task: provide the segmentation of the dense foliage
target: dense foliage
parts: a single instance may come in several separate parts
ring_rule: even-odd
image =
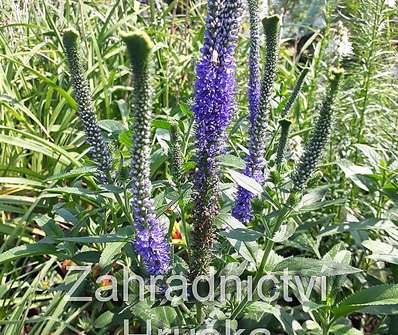
[[[166,330],[183,332],[206,330],[218,334],[250,333],[287,334],[395,334],[398,323],[398,121],[397,4],[392,0],[306,0],[112,1],[0,1],[0,334],[130,334]],[[90,297],[84,301],[71,301],[66,294],[73,288],[75,297]],[[202,297],[214,295],[214,299],[197,299],[195,284]],[[153,284],[151,274],[164,276]],[[187,279],[185,286],[177,279],[176,275]],[[214,292],[207,277],[215,281]],[[137,280],[125,281],[135,274]]]

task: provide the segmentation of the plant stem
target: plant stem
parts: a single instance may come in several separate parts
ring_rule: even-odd
[[[197,322],[200,326],[202,322],[202,304],[201,302],[197,302],[196,305],[197,312],[196,316]]]
[[[373,69],[374,69],[372,61],[374,54],[376,50],[376,42],[377,32],[379,28],[380,18],[379,2],[377,1],[376,13],[372,27],[371,36],[371,43],[368,49],[369,51],[366,58],[365,63],[366,69],[367,69],[363,84],[364,88],[363,92],[364,96],[362,107],[360,111],[360,120],[357,138],[357,142],[360,143],[363,138],[363,132],[365,124],[365,114],[368,106],[370,85],[373,74]]]
[[[278,231],[285,219],[292,211],[292,206],[289,205],[295,197],[295,193],[291,193],[287,201],[278,217],[276,222],[274,226],[270,231],[270,238],[266,242],[263,256],[255,277],[254,276],[253,286],[254,290],[256,290],[259,282],[261,279],[266,265],[269,259],[270,255],[275,243],[271,239],[274,233]],[[230,319],[233,320],[237,318],[245,308],[249,302],[247,296],[245,296],[237,307],[232,311]],[[268,284],[267,291],[272,287]]]
[[[126,216],[126,217],[130,224],[134,224],[134,222],[130,212],[127,209],[122,199],[118,193],[114,193],[116,199],[118,203],[122,209],[122,210]],[[108,171],[106,178],[107,176],[108,182],[112,183],[112,178],[109,172]]]

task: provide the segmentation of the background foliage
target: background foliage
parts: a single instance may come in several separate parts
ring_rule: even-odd
[[[177,120],[183,138],[184,174],[188,181],[194,166],[192,159],[193,127],[190,106],[195,75],[194,67],[202,42],[206,1],[171,1],[169,5],[150,0],[148,5],[131,0],[101,1],[22,1],[0,0],[0,320],[2,334],[112,334],[122,333],[120,320],[126,315],[137,330],[144,319],[163,320],[159,328],[181,321],[170,306],[148,309],[131,301],[126,309],[122,304],[66,303],[61,290],[76,278],[66,272],[66,266],[73,263],[97,264],[84,290],[91,292],[100,273],[118,273],[119,264],[127,264],[139,273],[128,239],[132,233],[127,220],[114,200],[114,192],[126,195],[130,141],[130,70],[119,32],[137,28],[145,29],[156,43],[154,84],[155,88],[151,171],[158,214],[171,228],[189,213],[189,182],[181,189],[176,189],[171,178],[169,153],[171,119]],[[325,87],[325,80],[329,67],[340,64],[346,71],[343,89],[336,107],[337,115],[333,137],[322,165],[311,183],[296,219],[299,225],[289,240],[278,245],[276,252],[284,257],[293,255],[321,259],[328,253],[349,250],[352,266],[364,270],[346,278],[332,305],[351,293],[379,284],[398,283],[398,231],[396,227],[398,212],[398,193],[397,22],[397,7],[390,7],[391,1],[378,0],[342,1],[281,1],[274,2],[269,11],[284,15],[284,33],[271,121],[271,131],[277,128],[279,114],[299,74],[299,67],[308,64],[311,70],[292,114],[293,130],[285,173],[290,169],[310,131],[314,115]],[[80,29],[82,51],[88,63],[87,73],[101,127],[116,152],[119,180],[117,186],[99,187],[91,175],[93,170],[86,158],[87,149],[76,113],[76,104],[72,97],[62,43],[62,30],[70,26]],[[229,131],[228,154],[222,158],[223,172],[223,213],[229,212],[237,182],[227,169],[241,171],[246,147],[248,24],[245,19],[237,49],[238,71],[237,114]],[[393,334],[398,320],[375,308],[351,315],[327,331],[334,334]],[[255,316],[255,321],[280,333],[295,334],[289,318],[299,320],[308,335],[321,332],[308,319],[297,302],[288,307],[279,325],[276,310],[254,305],[245,315]],[[340,22],[349,30],[354,53],[341,60],[335,55]],[[221,267],[233,262],[229,253],[231,246],[221,240],[217,247],[216,263]],[[185,268],[186,240],[183,230],[182,239],[175,239],[175,263]],[[268,157],[272,162],[276,144],[271,141]],[[358,310],[346,307],[345,316]],[[240,321],[244,324],[254,321],[247,317]]]

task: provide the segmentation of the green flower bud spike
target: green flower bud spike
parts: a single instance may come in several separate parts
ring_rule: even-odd
[[[291,121],[285,118],[282,118],[279,122],[281,129],[281,133],[279,141],[277,150],[276,165],[278,170],[280,170],[281,164],[282,164],[285,153],[285,149],[287,144],[289,133],[290,131]]]
[[[151,103],[152,93],[150,82],[150,58],[154,46],[147,34],[143,32],[126,33],[121,36],[126,44],[132,68],[133,86],[132,96],[133,104],[132,110],[133,120],[133,128],[130,171],[131,177],[132,205],[136,234],[133,244],[136,251],[141,257],[149,275],[162,275],[168,272],[170,268],[170,251],[165,228],[156,215],[154,203],[151,197],[152,184],[150,179],[151,143],[151,129],[152,107]]]
[[[256,135],[256,145],[264,145],[269,116],[269,104],[273,93],[273,89],[276,76],[276,71],[278,56],[280,33],[280,16],[272,16],[263,19],[262,21],[266,38],[266,60],[263,77],[261,85],[261,93],[259,111],[254,123],[254,131]],[[254,152],[259,153],[256,149]]]
[[[181,137],[178,126],[178,122],[172,122],[170,130],[171,144],[171,150],[170,154],[171,164],[171,173],[173,177],[175,183],[178,185],[181,181],[183,173],[183,158],[181,141]]]
[[[291,178],[294,185],[294,191],[302,191],[305,187],[309,179],[315,170],[323,152],[330,135],[332,126],[333,106],[338,90],[340,80],[345,72],[341,69],[332,69],[329,81],[329,87],[321,108],[320,112],[311,137],[305,148],[304,152]]]
[[[149,78],[149,63],[150,57],[153,47],[153,43],[145,32],[135,32],[122,34],[121,36],[126,45],[132,69],[133,88],[132,95],[132,105],[133,127],[131,159],[131,175],[137,184],[135,185],[137,194],[142,201],[151,198],[150,173],[150,166],[151,122],[152,114],[151,107],[152,91]]]
[[[302,87],[305,78],[310,69],[304,68],[301,73],[296,83],[292,93],[283,110],[281,114],[281,119],[279,123],[281,127],[281,133],[277,151],[276,164],[278,170],[280,170],[285,154],[286,147],[289,135],[291,123],[287,118],[288,113],[294,104]]]
[[[248,165],[255,179],[261,182],[263,179],[263,174],[266,163],[264,158],[265,154],[268,124],[269,114],[269,106],[272,95],[276,75],[276,71],[278,56],[280,33],[280,16],[271,16],[263,19],[262,21],[266,39],[266,61],[261,86],[259,109],[257,114],[251,125],[250,134]]]
[[[78,39],[78,33],[73,29],[64,30],[63,37],[63,42],[71,76],[71,79],[74,92],[74,96],[78,106],[78,115],[83,125],[86,137],[86,141],[90,147],[90,155],[93,161],[96,163],[98,175],[101,182],[109,182],[108,177],[110,173],[112,162],[112,158],[107,144],[101,134],[97,121],[94,109],[90,91],[87,79],[84,76],[84,71],[80,60],[77,41]]]
[[[122,34],[122,40],[126,43],[129,56],[133,69],[133,73],[138,72],[142,74],[147,71],[148,63],[149,58],[152,52],[154,45],[147,34],[145,32],[137,31],[138,32],[126,33]]]

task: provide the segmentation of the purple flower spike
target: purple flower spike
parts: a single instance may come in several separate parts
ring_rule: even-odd
[[[195,176],[194,185],[192,220],[193,225],[192,240],[192,249],[190,265],[191,277],[207,273],[211,258],[211,252],[214,236],[214,222],[219,210],[219,169],[217,159],[222,150],[226,135],[225,131],[233,117],[235,106],[235,84],[236,86],[234,53],[238,33],[242,6],[242,0],[209,0],[204,42],[201,52],[201,59],[197,66],[197,79],[195,89],[195,101],[193,109],[196,125],[196,155],[197,171]]]
[[[149,275],[162,275],[168,272],[170,265],[170,248],[166,236],[166,232],[164,228],[156,217],[154,205],[151,196],[150,166],[151,106],[151,92],[149,81],[148,61],[152,51],[153,45],[148,36],[144,33],[137,32],[122,36],[126,44],[132,65],[133,81],[133,116],[134,120],[133,135],[133,144],[131,154],[132,203],[134,222],[135,220],[136,236],[133,244],[137,253],[141,256]]]
[[[278,52],[280,29],[280,18],[277,16],[272,16],[262,19],[266,40],[266,60],[259,98],[253,100],[258,104],[254,107],[251,107],[250,115],[249,146],[249,154],[246,158],[246,167],[244,173],[248,176],[253,178],[261,184],[264,180],[264,171],[266,168],[265,156],[269,115],[269,106],[273,90],[274,81],[276,76],[276,69]],[[232,215],[243,223],[247,223],[253,219],[252,206],[252,200],[254,196],[251,192],[239,187]],[[249,102],[254,99],[250,95],[250,89],[251,85],[249,82]],[[251,69],[251,72],[256,72],[257,68]],[[256,15],[255,13],[250,15]]]
[[[249,66],[248,100],[249,102],[249,118],[250,124],[254,124],[259,109],[261,84],[260,77],[260,72],[259,57],[260,47],[259,36],[260,36],[258,12],[259,12],[259,0],[248,0],[248,5],[250,20],[250,43]],[[252,219],[252,214],[251,203],[253,196],[251,192],[239,186],[236,198],[235,205],[232,211],[232,215],[239,220],[246,223]],[[248,176],[253,176],[253,170],[250,165],[250,156],[246,158],[247,162],[244,174]],[[261,175],[257,173],[256,181],[261,182],[262,180]]]

